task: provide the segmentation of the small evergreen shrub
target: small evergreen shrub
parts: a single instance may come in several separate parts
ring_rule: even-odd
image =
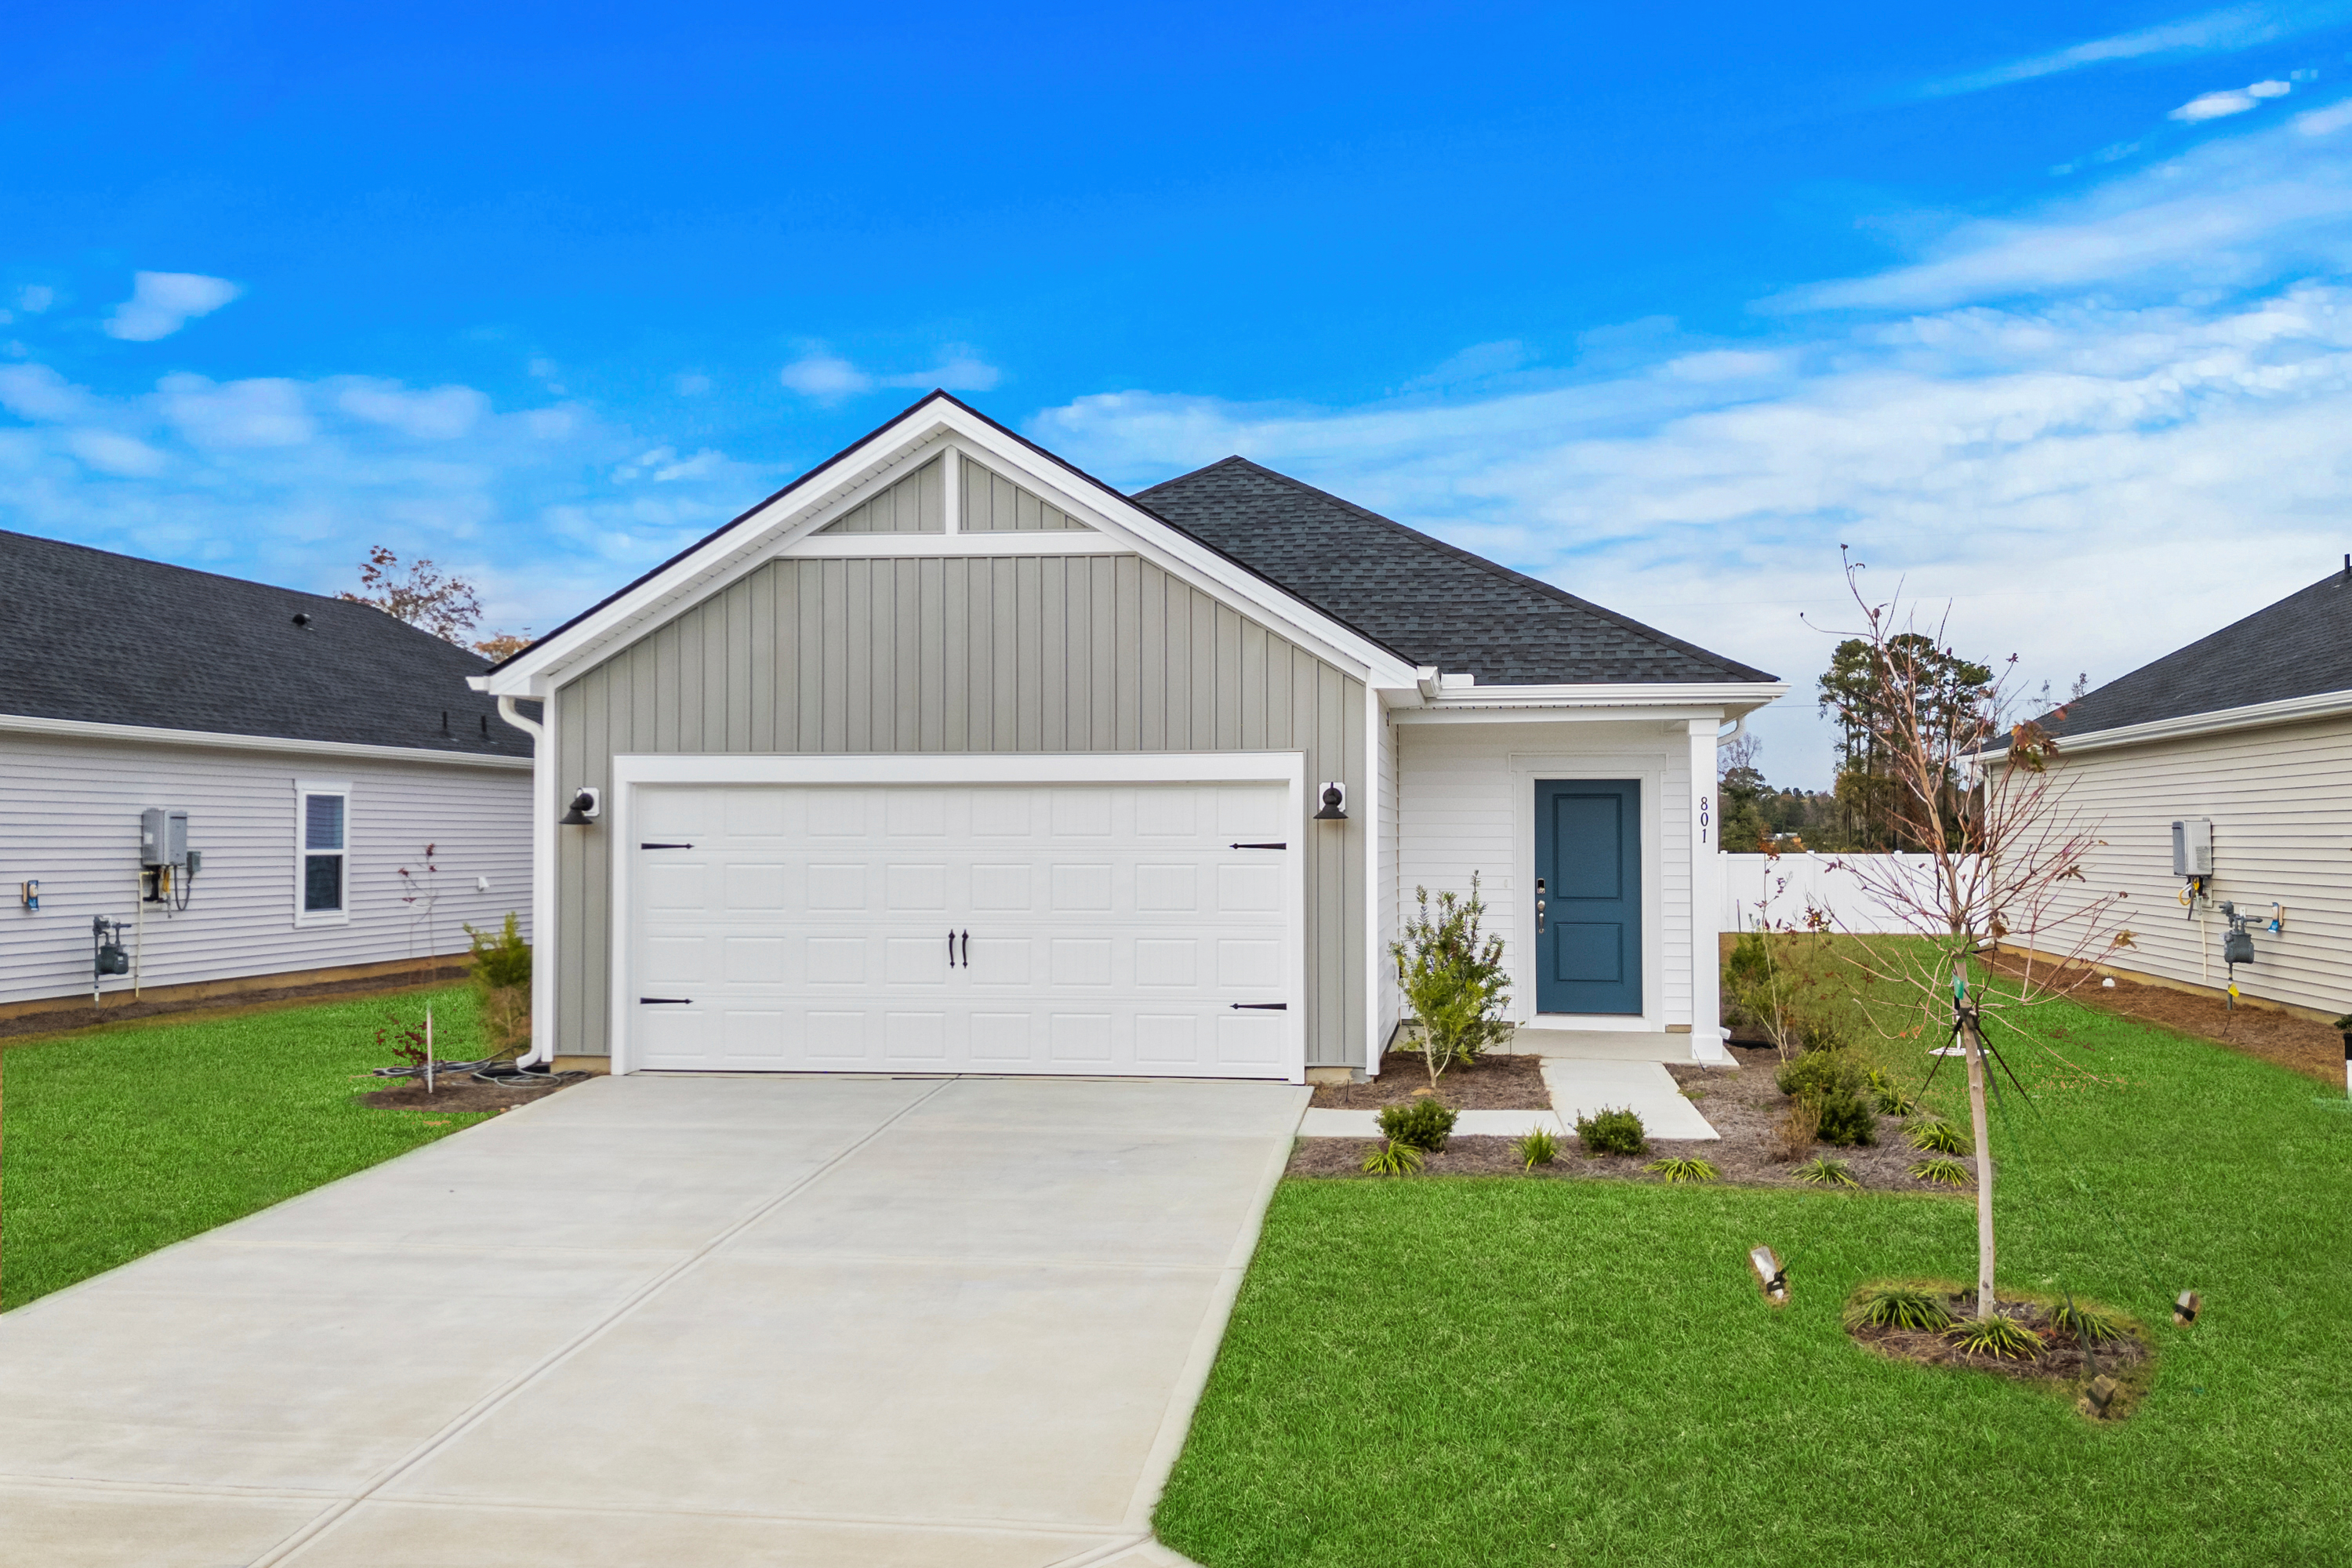
[[[1955,1124],[1939,1117],[1917,1121],[1906,1129],[1906,1138],[1912,1148],[1927,1152],[1958,1155],[1971,1152],[1969,1137]]]
[[[1719,1179],[1719,1171],[1709,1163],[1702,1159],[1685,1157],[1672,1157],[1651,1163],[1644,1167],[1644,1171],[1661,1175],[1668,1185],[1687,1183],[1711,1183]]]
[[[1855,1094],[1848,1092],[1826,1095],[1821,1102],[1817,1136],[1823,1142],[1839,1146],[1873,1145],[1876,1141],[1876,1113]]]
[[[1954,1321],[1941,1293],[1925,1287],[1900,1282],[1868,1288],[1859,1293],[1846,1312],[1849,1325],[1936,1331],[1947,1330]]]
[[[1792,1173],[1796,1180],[1808,1184],[1841,1186],[1850,1188],[1859,1187],[1859,1184],[1847,1162],[1818,1155],[1798,1166]]]
[[[1377,1121],[1383,1136],[1391,1141],[1433,1152],[1444,1151],[1457,1117],[1457,1111],[1431,1098],[1423,1098],[1408,1103],[1382,1108]]]
[[[1423,1167],[1424,1155],[1419,1147],[1391,1139],[1373,1150],[1363,1162],[1362,1168],[1367,1173],[1395,1176],[1416,1173]]]
[[[1606,1154],[1636,1155],[1646,1152],[1646,1131],[1639,1116],[1629,1108],[1617,1110],[1604,1109],[1579,1118],[1576,1123],[1578,1136],[1589,1155]]]
[[[1815,1133],[1819,1140],[1841,1146],[1875,1143],[1875,1112],[1862,1098],[1867,1083],[1863,1071],[1842,1053],[1814,1048],[1780,1068],[1775,1079],[1781,1091],[1793,1099],[1812,1103],[1818,1110]]]
[[[1559,1139],[1549,1130],[1538,1126],[1510,1144],[1514,1153],[1522,1160],[1526,1168],[1531,1171],[1537,1164],[1549,1164],[1557,1158]]]
[[[520,935],[517,914],[509,911],[496,935],[465,925],[471,947],[471,984],[478,998],[478,1016],[492,1055],[518,1054],[530,1043],[532,1020],[530,1005],[532,949]]]

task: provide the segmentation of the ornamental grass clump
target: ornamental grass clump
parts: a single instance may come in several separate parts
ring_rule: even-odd
[[[1433,914],[1427,889],[1417,889],[1418,914],[1405,925],[1402,940],[1391,945],[1401,990],[1417,1025],[1415,1038],[1433,1089],[1447,1066],[1475,1061],[1480,1053],[1508,1036],[1511,1027],[1503,1016],[1511,991],[1500,937],[1481,934],[1485,907],[1479,896],[1479,877],[1474,873],[1466,900],[1450,891],[1440,893]]]
[[[1420,1147],[1391,1139],[1375,1149],[1363,1160],[1362,1170],[1370,1174],[1398,1176],[1419,1172],[1423,1167],[1424,1156]]]
[[[1791,1173],[1796,1181],[1808,1184],[1857,1188],[1859,1184],[1848,1162],[1823,1156],[1818,1156],[1797,1166]]]
[[[1537,1164],[1550,1164],[1557,1159],[1559,1142],[1557,1136],[1548,1129],[1537,1127],[1511,1143],[1513,1153],[1521,1159],[1526,1169],[1531,1171]]]
[[[1950,1327],[1954,1320],[1941,1291],[1916,1284],[1894,1283],[1867,1288],[1858,1294],[1847,1310],[1847,1325],[1939,1331]]]
[[[1880,1114],[1905,1117],[1912,1115],[1918,1108],[1916,1098],[1906,1091],[1883,1069],[1873,1068],[1866,1073],[1866,1084]]]
[[[1577,1134],[1588,1155],[1637,1155],[1647,1152],[1646,1131],[1639,1115],[1629,1108],[1613,1110],[1606,1108],[1578,1118],[1576,1124]]]
[[[2019,1361],[2034,1359],[2046,1348],[2041,1337],[2013,1320],[1997,1315],[1966,1320],[1945,1331],[1946,1341],[1965,1353]]]
[[[1387,1106],[1379,1112],[1378,1123],[1382,1135],[1392,1142],[1433,1152],[1443,1152],[1457,1118],[1457,1111],[1433,1099],[1419,1099],[1405,1104]]]
[[[1654,1162],[1644,1166],[1646,1172],[1660,1175],[1668,1185],[1688,1183],[1711,1183],[1719,1179],[1719,1171],[1706,1160],[1688,1157],[1671,1157]]]
[[[2128,1337],[2126,1329],[2114,1314],[2083,1306],[2070,1300],[2062,1300],[2050,1308],[2049,1323],[2053,1331],[2071,1336],[2082,1344],[2092,1345],[2119,1342]]]
[[[1962,1156],[1972,1152],[1968,1135],[1949,1121],[1939,1118],[1919,1120],[1906,1128],[1906,1137],[1911,1147],[1923,1152]]]
[[[1916,1179],[1934,1184],[1954,1187],[1969,1185],[1971,1178],[1969,1167],[1960,1161],[1948,1156],[1937,1156],[1914,1163],[1908,1169],[1908,1173]]]

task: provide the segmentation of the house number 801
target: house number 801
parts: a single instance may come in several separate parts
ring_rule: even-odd
[[[1709,798],[1702,796],[1698,800],[1698,822],[1702,845],[1708,842],[1708,831],[1710,823]]]

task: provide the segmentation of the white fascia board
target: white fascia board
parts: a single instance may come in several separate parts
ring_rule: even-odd
[[[2062,733],[2056,737],[2056,753],[2062,761],[2079,752],[2205,735],[2237,730],[2269,727],[2352,714],[2352,690],[2342,690],[2176,717],[2076,735]],[[1988,753],[1987,762],[1997,765],[2005,761],[2006,745],[2000,752]]]
[[[1131,555],[1137,552],[1129,542],[1091,531],[1061,530],[972,533],[879,533],[817,534],[798,539],[787,548],[761,554],[760,563],[773,559],[863,559],[1105,555]]]
[[[1297,751],[1195,752],[867,753],[860,754],[726,753],[619,754],[611,759],[614,784],[801,784],[1290,782],[1304,790],[1305,752]]]
[[[932,401],[803,479],[788,490],[576,625],[536,646],[483,679],[477,689],[497,694],[545,698],[572,667],[592,661],[620,638],[705,599],[820,529],[866,490],[911,470],[950,441],[1188,584],[1243,608],[1311,651],[1377,685],[1405,685],[1413,678],[1411,664],[1141,510],[1107,487],[1086,482],[953,403]]]
[[[1421,686],[1380,692],[1398,722],[1496,722],[1546,721],[1662,720],[1743,717],[1778,699],[1790,689],[1784,683],[1727,683],[1504,686],[1444,689],[1432,699]]]
[[[533,759],[348,742],[337,742],[225,732],[184,731],[163,728],[0,714],[0,731],[139,744],[163,744],[417,763],[514,770],[530,769]]]

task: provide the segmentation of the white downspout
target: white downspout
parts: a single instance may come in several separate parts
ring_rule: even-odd
[[[554,760],[547,755],[547,727],[521,714],[512,695],[499,695],[496,705],[502,721],[530,736],[533,742],[532,819],[533,947],[539,949],[551,942],[554,927],[551,816],[546,782],[554,778]],[[520,1066],[551,1063],[554,1040],[552,970],[535,951],[532,973],[532,1045],[516,1063]]]

